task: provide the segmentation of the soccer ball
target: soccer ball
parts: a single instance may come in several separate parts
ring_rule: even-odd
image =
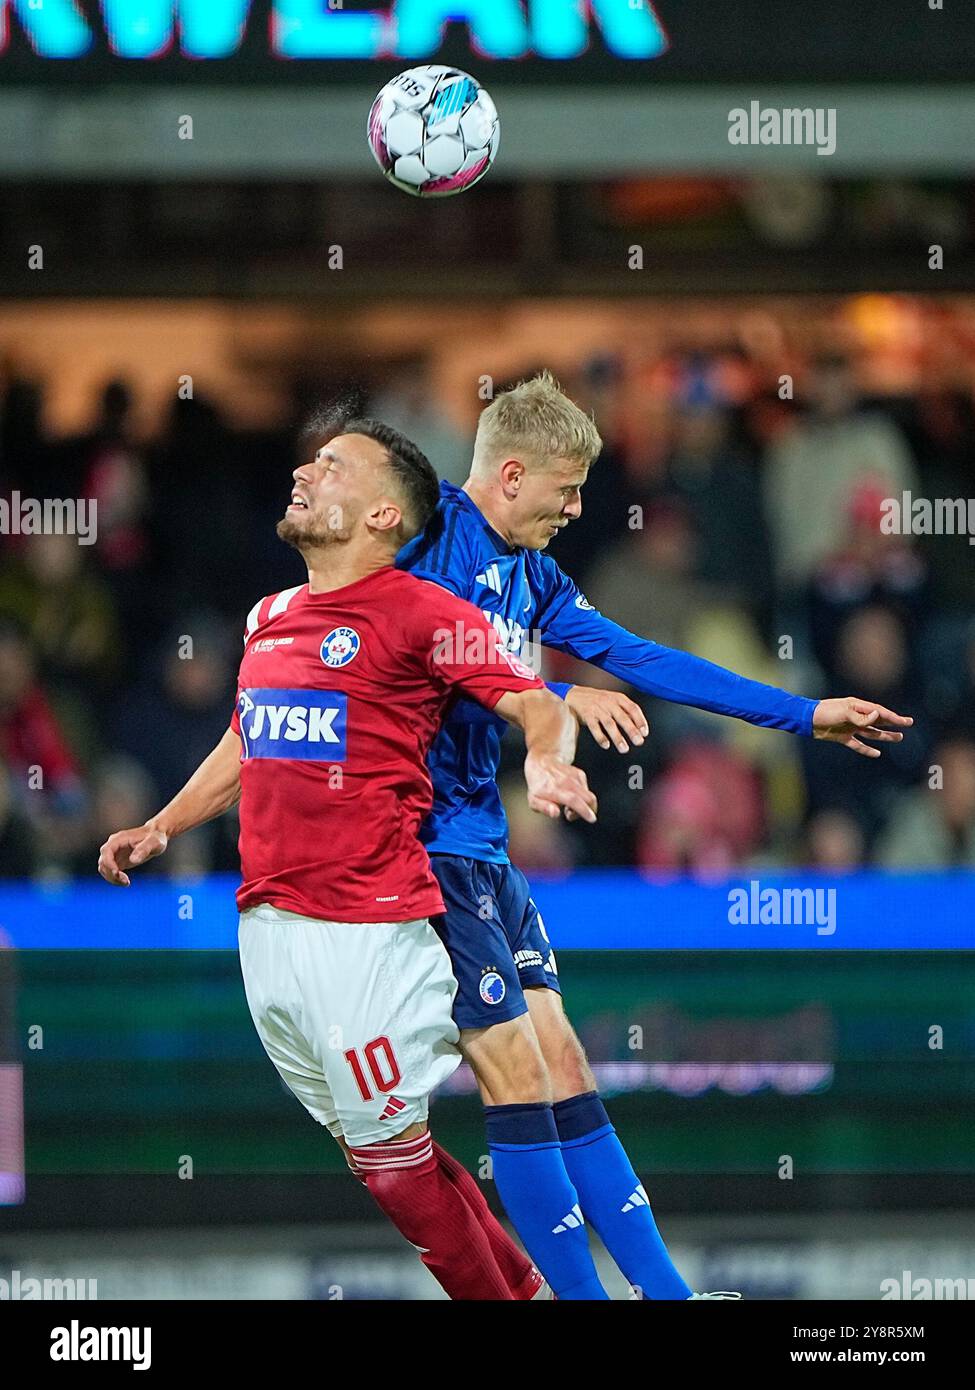
[[[444,197],[461,192],[480,180],[492,164],[498,149],[500,130],[497,110],[489,94],[468,74],[457,69],[438,65],[428,65],[406,70],[386,84],[373,102],[368,121],[369,146],[385,176],[398,188],[419,197]]]

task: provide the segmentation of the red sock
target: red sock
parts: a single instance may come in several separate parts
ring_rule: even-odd
[[[543,1277],[534,1265],[517,1247],[494,1216],[476,1180],[460,1162],[434,1141],[433,1151],[441,1169],[458,1190],[486,1233],[494,1258],[505,1279],[513,1300],[530,1300],[544,1283]]]
[[[433,1153],[431,1136],[428,1131],[414,1139],[384,1142],[349,1150],[351,1156],[374,1199],[405,1238],[420,1251],[421,1260],[453,1300],[511,1301],[512,1295],[493,1254],[490,1240],[460,1192],[444,1173]]]

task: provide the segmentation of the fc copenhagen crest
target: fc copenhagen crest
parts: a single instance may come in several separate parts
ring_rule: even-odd
[[[482,974],[479,984],[479,993],[482,1000],[488,1005],[496,1005],[502,1002],[506,993],[506,987],[503,977],[496,971],[492,969],[487,969]]]
[[[331,630],[323,640],[320,652],[321,658],[325,665],[330,668],[344,667],[352,661],[359,651],[361,644],[360,636],[353,628],[342,626]]]

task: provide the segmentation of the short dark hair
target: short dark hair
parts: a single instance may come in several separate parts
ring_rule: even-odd
[[[404,542],[411,539],[425,528],[433,516],[439,501],[439,479],[430,461],[414,442],[385,423],[352,413],[351,403],[342,402],[334,406],[319,409],[308,421],[301,433],[301,440],[305,443],[316,441],[318,447],[341,434],[360,434],[374,440],[386,450],[388,466],[393,480],[404,501],[403,526]]]

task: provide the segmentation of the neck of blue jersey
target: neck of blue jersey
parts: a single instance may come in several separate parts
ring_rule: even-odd
[[[460,501],[477,519],[499,550],[508,553],[512,553],[521,548],[510,543],[494,528],[473,499],[463,488],[449,483],[444,482],[441,486],[444,491],[448,490],[448,495],[456,496]]]

